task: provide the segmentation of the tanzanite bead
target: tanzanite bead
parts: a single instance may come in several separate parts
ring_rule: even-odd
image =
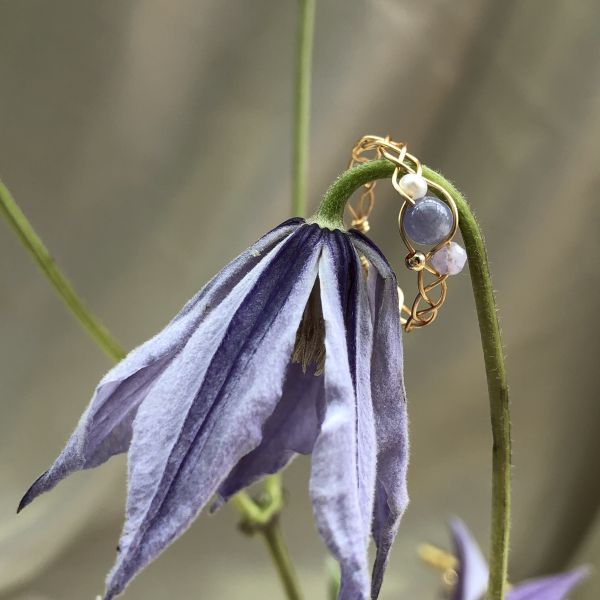
[[[430,196],[426,196],[406,208],[404,216],[404,229],[408,237],[415,243],[426,245],[435,245],[443,241],[450,235],[453,225],[453,215],[449,206],[437,198]]]

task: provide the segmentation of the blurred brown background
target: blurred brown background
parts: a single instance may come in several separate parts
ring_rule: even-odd
[[[317,8],[310,187],[312,208],[331,180],[345,167],[353,142],[363,134],[374,133],[408,141],[412,152],[453,179],[468,195],[486,232],[507,349],[514,427],[514,510],[511,575],[513,581],[600,558],[598,344],[598,264],[600,112],[600,4],[594,0],[425,0],[320,0]],[[289,158],[295,1],[115,0],[1,0],[0,5],[0,174],[80,292],[128,348],[156,331],[216,270],[289,213]],[[0,597],[17,600],[93,600],[111,566],[122,518],[125,482],[124,459],[74,477],[17,517],[13,513],[23,491],[57,454],[109,363],[68,314],[5,224],[0,225]],[[486,549],[488,533],[490,442],[485,380],[467,273],[451,281],[449,299],[435,326],[406,336],[406,373],[412,425],[411,504],[401,529],[382,596],[384,600],[437,598],[438,578],[416,558],[415,547],[424,540],[447,546],[446,517],[462,515]],[[174,598],[281,599],[280,588],[261,542],[238,535],[235,514],[228,507],[214,517],[202,515],[188,533],[132,584],[125,596],[130,600]],[[284,476],[290,499],[283,523],[309,599],[325,598],[325,550],[313,526],[307,492],[308,460],[298,460]],[[402,247],[394,224],[398,202],[382,183],[371,235],[394,260],[408,294],[415,285],[402,266]],[[598,575],[572,597],[587,600],[600,597]]]

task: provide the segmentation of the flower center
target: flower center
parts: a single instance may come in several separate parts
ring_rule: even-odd
[[[321,305],[319,280],[317,279],[305,307],[300,325],[297,332],[294,349],[291,359],[292,363],[298,363],[302,365],[303,371],[305,374],[309,365],[315,365],[315,375],[317,376],[322,374],[324,370],[325,358],[325,327]]]

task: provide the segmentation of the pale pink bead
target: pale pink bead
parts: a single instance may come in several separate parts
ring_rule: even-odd
[[[454,242],[450,242],[435,252],[430,261],[432,266],[442,275],[454,275],[459,273],[463,268],[467,259],[466,251],[458,244]]]

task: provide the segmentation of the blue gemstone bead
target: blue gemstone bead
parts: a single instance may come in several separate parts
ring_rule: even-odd
[[[418,244],[429,245],[435,245],[446,239],[452,230],[453,224],[453,215],[449,206],[437,198],[430,196],[425,196],[406,208],[403,222],[405,231],[408,237],[414,242]]]

